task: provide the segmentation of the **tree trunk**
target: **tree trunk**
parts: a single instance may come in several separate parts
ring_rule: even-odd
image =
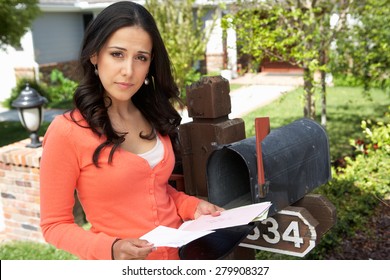
[[[326,100],[326,72],[323,70],[320,71],[321,75],[321,120],[321,124],[325,129],[327,124],[327,120],[326,105],[327,107]],[[320,52],[320,62],[321,66],[322,66],[326,65],[328,61],[327,57],[327,53],[323,48]]]
[[[326,82],[325,78],[326,78],[326,72],[321,70],[321,124],[325,129],[327,124],[326,105]]]
[[[304,94],[305,98],[304,113],[304,117],[309,118],[314,120],[315,118],[315,102],[313,94],[314,93],[314,89],[313,82],[314,78],[313,74],[310,70],[309,68],[304,68],[304,73],[303,77],[304,81]]]

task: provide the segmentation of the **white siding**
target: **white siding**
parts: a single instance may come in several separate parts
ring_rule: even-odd
[[[34,53],[32,43],[32,35],[30,31],[29,31],[20,39],[21,47],[22,48],[16,49],[10,46],[7,46],[6,50],[0,50],[0,102],[1,102],[10,97],[12,89],[16,86],[15,68],[24,69],[32,69],[32,71],[37,72],[38,65],[34,60]]]
[[[77,59],[84,31],[83,28],[83,15],[80,13],[46,13],[35,20],[32,27],[34,48],[35,52],[35,58],[38,64],[52,63],[69,61]]]

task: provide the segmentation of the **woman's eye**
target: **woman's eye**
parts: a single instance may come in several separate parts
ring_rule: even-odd
[[[113,52],[110,54],[114,57],[119,58],[123,57],[122,53],[120,52]]]
[[[136,60],[144,61],[147,61],[148,60],[147,57],[140,55],[142,56],[138,56],[137,55]]]

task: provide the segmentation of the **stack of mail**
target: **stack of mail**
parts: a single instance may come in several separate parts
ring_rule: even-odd
[[[219,216],[203,215],[195,220],[188,221],[182,224],[182,225],[179,229],[171,228],[163,226],[159,226],[153,230],[144,235],[140,238],[152,243],[157,247],[163,246],[170,247],[180,247],[194,240],[211,233],[218,229],[231,227],[245,225],[251,222],[263,220],[267,218],[269,209],[271,205],[270,201],[269,202],[257,203],[222,211]]]

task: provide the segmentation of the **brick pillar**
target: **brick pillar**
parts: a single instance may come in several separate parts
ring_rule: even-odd
[[[40,161],[42,152],[42,148],[28,148],[24,146],[30,142],[30,138],[6,146],[0,147],[0,180],[1,202],[3,210],[5,228],[4,233],[7,240],[27,240],[31,241],[44,242],[40,226],[40,204],[39,183]]]

